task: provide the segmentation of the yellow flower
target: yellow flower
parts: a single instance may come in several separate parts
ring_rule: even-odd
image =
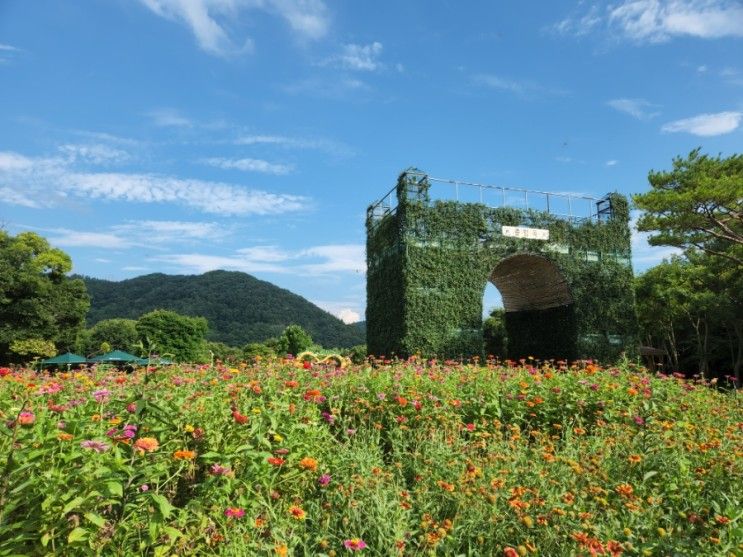
[[[184,428],[185,432],[192,433],[195,429],[193,425],[189,424],[186,424]]]

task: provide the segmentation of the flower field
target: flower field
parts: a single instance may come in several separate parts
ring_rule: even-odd
[[[0,368],[0,555],[433,555],[743,555],[743,413],[738,395],[672,376],[651,376],[634,367],[604,368],[585,362],[571,367],[478,365],[411,361],[337,368],[333,366],[298,367],[292,362],[268,362],[236,368],[187,367],[151,368],[125,374],[112,369],[46,374]]]

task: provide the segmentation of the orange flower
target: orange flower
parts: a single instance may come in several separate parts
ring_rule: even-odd
[[[304,457],[306,458],[301,459],[299,463],[300,468],[312,471],[316,471],[318,464],[317,460],[313,458],[309,457]]]
[[[173,458],[177,460],[193,460],[196,456],[196,452],[189,450],[178,450],[173,453]]]
[[[61,441],[68,441],[72,440],[74,436],[72,434],[66,433],[59,433],[57,438]]]
[[[159,443],[156,438],[150,437],[143,437],[136,440],[133,446],[141,452],[153,452],[159,448]]]
[[[510,547],[506,547],[503,553],[504,557],[519,557],[519,555],[515,548]]]
[[[624,483],[617,486],[615,490],[618,494],[624,497],[629,498],[633,495],[633,487],[629,484]]]
[[[306,516],[306,512],[300,507],[296,505],[294,505],[289,508],[289,514],[296,520],[305,520]]]
[[[439,480],[436,482],[439,487],[445,491],[449,492],[453,492],[455,490],[455,486],[453,484],[446,482],[442,480]]]
[[[642,457],[641,456],[636,454],[631,454],[633,455],[629,455],[628,460],[631,464],[636,464],[642,461]]]
[[[288,554],[288,548],[286,544],[280,544],[282,545],[277,545],[273,548],[277,556],[282,557],[286,557]]]

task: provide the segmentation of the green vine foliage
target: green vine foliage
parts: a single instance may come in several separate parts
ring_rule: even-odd
[[[370,206],[367,217],[367,343],[370,354],[406,357],[417,353],[427,357],[463,357],[483,355],[482,303],[485,286],[498,265],[512,256],[525,255],[546,259],[558,270],[566,285],[573,302],[555,307],[506,312],[510,359],[526,357],[563,359],[592,358],[610,362],[623,354],[635,356],[637,325],[630,254],[629,212],[626,198],[617,193],[609,194],[612,212],[605,220],[570,221],[542,212],[512,208],[493,208],[480,204],[449,201],[430,201],[428,180],[424,173],[411,168],[400,175],[396,189],[398,208],[380,215],[378,207]],[[503,225],[545,228],[550,231],[550,241],[506,237],[500,232]]]

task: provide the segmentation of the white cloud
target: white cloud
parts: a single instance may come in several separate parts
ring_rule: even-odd
[[[125,266],[121,268],[124,271],[133,272],[137,272],[146,271],[150,269],[148,267],[140,266]]]
[[[152,174],[124,173],[102,173],[81,171],[67,159],[61,157],[32,159],[15,153],[0,152],[0,188],[7,193],[0,202],[29,206],[54,206],[61,200],[71,195],[83,198],[143,203],[169,203],[188,206],[206,213],[225,215],[259,215],[278,214],[306,209],[309,203],[307,198],[294,195],[272,193],[227,183]]]
[[[92,232],[85,232],[66,229],[57,229],[55,235],[51,235],[49,239],[51,244],[64,247],[94,247],[112,249],[122,249],[131,247],[135,244],[129,240],[115,234]]]
[[[290,165],[271,163],[264,160],[248,158],[236,159],[231,159],[219,157],[201,159],[201,162],[208,165],[224,169],[232,169],[278,175],[283,175],[291,173],[294,167]]]
[[[731,133],[739,127],[743,113],[741,112],[727,111],[729,112],[711,113],[707,113],[684,119],[677,120],[663,125],[662,131],[669,133],[684,132],[703,137],[707,137]]]
[[[357,322],[361,321],[361,315],[358,307],[349,303],[348,301],[320,301],[314,300],[311,302],[340,319],[347,324],[357,323]]]
[[[550,96],[564,96],[568,94],[566,90],[555,88],[546,87],[538,83],[528,80],[517,80],[492,74],[481,73],[473,76],[472,81],[475,85],[497,90],[510,92],[522,97],[528,98],[547,95]]]
[[[611,159],[613,160],[607,160],[605,164],[610,167],[613,166],[615,166],[619,163],[617,162],[619,161]]]
[[[322,38],[327,32],[329,25],[329,19],[325,5],[321,0],[139,0],[150,10],[161,17],[186,25],[194,35],[200,47],[208,53],[220,56],[231,56],[253,51],[253,40],[245,35],[238,40],[234,39],[231,27],[240,20],[243,13],[253,10],[260,10],[278,15],[286,21],[299,38],[314,39]]]
[[[349,308],[344,308],[334,314],[345,323],[350,324],[358,322],[362,319],[359,313]]]
[[[137,238],[143,242],[153,242],[160,243],[196,240],[212,240],[220,238],[226,234],[226,230],[216,222],[167,221],[141,220],[143,221],[130,221],[124,224],[115,225],[110,228],[118,233]]]
[[[258,272],[318,276],[353,273],[364,273],[366,266],[364,255],[364,244],[339,244],[337,245],[322,245],[294,251],[287,251],[275,246],[257,246],[240,249],[232,254],[220,255],[197,253],[187,253],[158,256],[155,260],[171,264],[185,271],[201,273],[215,269],[236,270],[252,273]]]
[[[147,114],[153,121],[156,126],[163,127],[190,127],[193,125],[190,119],[187,118],[180,114],[177,110],[170,108],[161,108],[150,111]]]
[[[652,109],[657,106],[644,99],[632,98],[619,98],[617,99],[613,99],[607,102],[607,105],[616,110],[627,114],[639,120],[646,120],[657,116],[660,112],[653,112]]]
[[[344,45],[340,53],[325,60],[321,65],[330,65],[339,67],[344,69],[360,71],[374,71],[384,68],[383,64],[378,60],[383,50],[383,45],[379,42],[375,42],[366,45],[350,44]]]
[[[595,31],[602,31],[640,43],[661,43],[676,37],[693,37],[707,39],[730,37],[743,37],[743,5],[733,0],[624,0],[615,4],[593,3],[586,14],[567,17],[554,26],[556,31],[563,34],[583,35]]]
[[[8,62],[18,53],[22,50],[18,48],[11,45],[5,44],[0,44],[0,65]]]
[[[100,165],[112,163],[120,163],[125,162],[131,158],[126,151],[108,146],[104,144],[89,144],[85,145],[79,144],[67,144],[59,147],[59,150],[68,158],[70,162],[87,162]]]
[[[312,77],[300,80],[284,86],[284,90],[289,94],[298,95],[310,95],[321,98],[339,100],[356,100],[360,98],[360,94],[371,89],[363,80],[347,76],[341,76],[337,77]]]
[[[111,261],[110,259],[102,258],[95,258],[94,261],[101,263],[108,264],[106,263],[111,263]]]
[[[237,138],[233,143],[237,145],[269,145],[291,149],[308,150],[318,150],[336,156],[345,157],[352,156],[353,152],[350,147],[342,143],[322,138],[309,138],[293,137],[278,135],[271,135],[254,134],[250,135],[243,135]]]

